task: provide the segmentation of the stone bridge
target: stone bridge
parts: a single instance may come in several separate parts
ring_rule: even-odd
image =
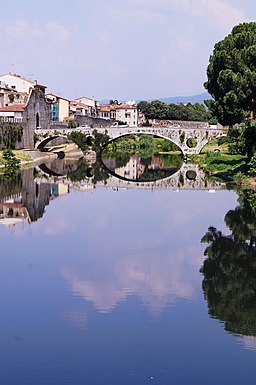
[[[96,130],[101,133],[108,133],[111,142],[119,137],[136,134],[147,134],[152,135],[172,141],[180,148],[184,155],[187,154],[199,154],[203,147],[209,142],[222,136],[227,136],[227,130],[221,126],[211,126],[204,122],[183,122],[183,124],[175,124],[164,127],[160,125],[157,127],[132,127],[108,128],[74,129],[52,130],[44,130],[38,129],[34,132],[38,135],[39,139],[36,144],[36,148],[43,148],[51,140],[60,137],[65,137],[72,132],[81,132],[88,136],[93,137],[93,131]],[[189,145],[189,139],[193,139],[192,138],[196,140],[196,145],[192,149]]]

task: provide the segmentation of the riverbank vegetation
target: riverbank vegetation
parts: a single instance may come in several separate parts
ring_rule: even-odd
[[[103,152],[103,157],[110,156],[116,156],[116,157],[129,156],[135,154],[141,155],[143,157],[147,157],[153,154],[174,153],[181,153],[181,152],[178,146],[169,140],[155,137],[151,135],[143,134],[138,135],[131,135],[119,138],[113,141],[107,145]]]
[[[32,160],[32,158],[24,152],[21,150],[12,150],[12,152],[14,155],[16,159],[20,161],[20,163],[25,162],[31,162]],[[7,151],[5,150],[1,151],[0,152],[0,169],[1,171],[1,166],[4,167],[6,163],[6,159],[4,157],[4,151]]]

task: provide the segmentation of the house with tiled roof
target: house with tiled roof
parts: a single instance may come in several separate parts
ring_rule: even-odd
[[[111,119],[116,120],[116,106],[113,104],[103,104],[99,106],[98,111],[98,117],[104,119]]]
[[[136,105],[126,104],[122,104],[120,105],[116,105],[116,120],[124,122],[130,127],[136,127],[138,124],[138,116],[137,109]]]
[[[31,89],[28,98],[27,103],[14,104],[14,103],[4,107],[0,107],[0,118],[1,126],[9,123],[22,125],[23,129],[23,133],[22,140],[15,145],[17,149],[23,148],[27,148],[31,149],[34,148],[34,133],[37,128],[50,129],[50,105],[46,101],[44,92],[39,88],[36,87]],[[0,147],[3,146],[3,142],[1,142]],[[4,134],[0,132],[0,136]],[[0,127],[0,131],[3,129]]]
[[[43,85],[39,85],[36,80],[31,81],[33,80],[26,79],[26,78],[12,72],[10,72],[3,75],[0,75],[0,85],[4,85],[8,87],[10,89],[19,93],[20,92],[29,94],[30,90],[36,87],[41,89],[43,93],[47,87]]]
[[[61,122],[65,121],[66,118],[69,117],[70,103],[69,99],[64,98],[52,93],[48,93],[47,95],[46,93],[46,100],[49,104],[50,102],[51,110],[51,121],[56,122]]]
[[[11,105],[0,107],[0,117],[10,119],[8,120],[12,120],[12,119],[17,122],[20,121],[22,124],[23,117],[23,113],[26,106],[26,104],[11,104]]]
[[[91,117],[95,117],[97,116],[97,112],[98,102],[93,98],[92,98],[84,96],[83,97],[77,98],[74,102],[79,104],[83,106],[85,113],[85,115]]]

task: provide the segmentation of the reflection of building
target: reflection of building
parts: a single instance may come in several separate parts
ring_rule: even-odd
[[[15,225],[24,221],[26,221],[30,222],[30,219],[29,214],[27,209],[22,202],[22,197],[23,196],[14,194],[14,196],[12,197],[7,198],[0,202],[0,224],[2,224],[9,227]]]
[[[69,185],[61,183],[53,183],[55,184],[51,184],[51,196],[53,197],[57,197],[63,195],[65,195],[69,193]]]
[[[145,166],[141,164],[140,159],[141,158],[137,155],[133,155],[135,156],[132,156],[126,165],[122,167],[116,168],[115,171],[116,174],[127,179],[136,180],[142,175],[145,169]]]
[[[3,192],[1,193],[5,195],[0,196],[0,224],[11,226],[24,221],[31,222],[36,221],[43,216],[45,210],[45,206],[49,204],[50,200],[62,195],[69,193],[69,186],[62,183],[57,184],[57,183],[52,184],[48,183],[36,183],[34,180],[33,169],[29,169],[22,172],[22,182],[18,192],[16,187],[13,192],[9,190],[7,194]]]

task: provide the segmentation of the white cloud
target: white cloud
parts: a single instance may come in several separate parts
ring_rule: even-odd
[[[148,8],[157,8],[159,12],[162,10],[162,12],[171,11],[177,11],[181,12],[190,16],[194,16],[198,18],[202,24],[207,23],[212,23],[216,25],[216,28],[220,27],[224,30],[244,21],[248,21],[246,15],[243,9],[236,7],[230,2],[222,0],[152,0],[130,0],[130,2],[138,6],[144,6]]]
[[[72,34],[69,28],[55,21],[51,21],[44,25],[35,23],[31,24],[23,20],[16,20],[14,24],[6,26],[5,31],[7,36],[13,40],[17,40],[27,42],[25,41],[43,40],[47,40],[52,39],[56,41],[63,42],[70,40]]]
[[[72,35],[71,31],[68,28],[68,27],[62,25],[55,21],[50,21],[52,22],[47,23],[46,28],[46,32],[49,32],[51,36],[60,41],[64,41],[63,42],[70,40],[70,39]]]

